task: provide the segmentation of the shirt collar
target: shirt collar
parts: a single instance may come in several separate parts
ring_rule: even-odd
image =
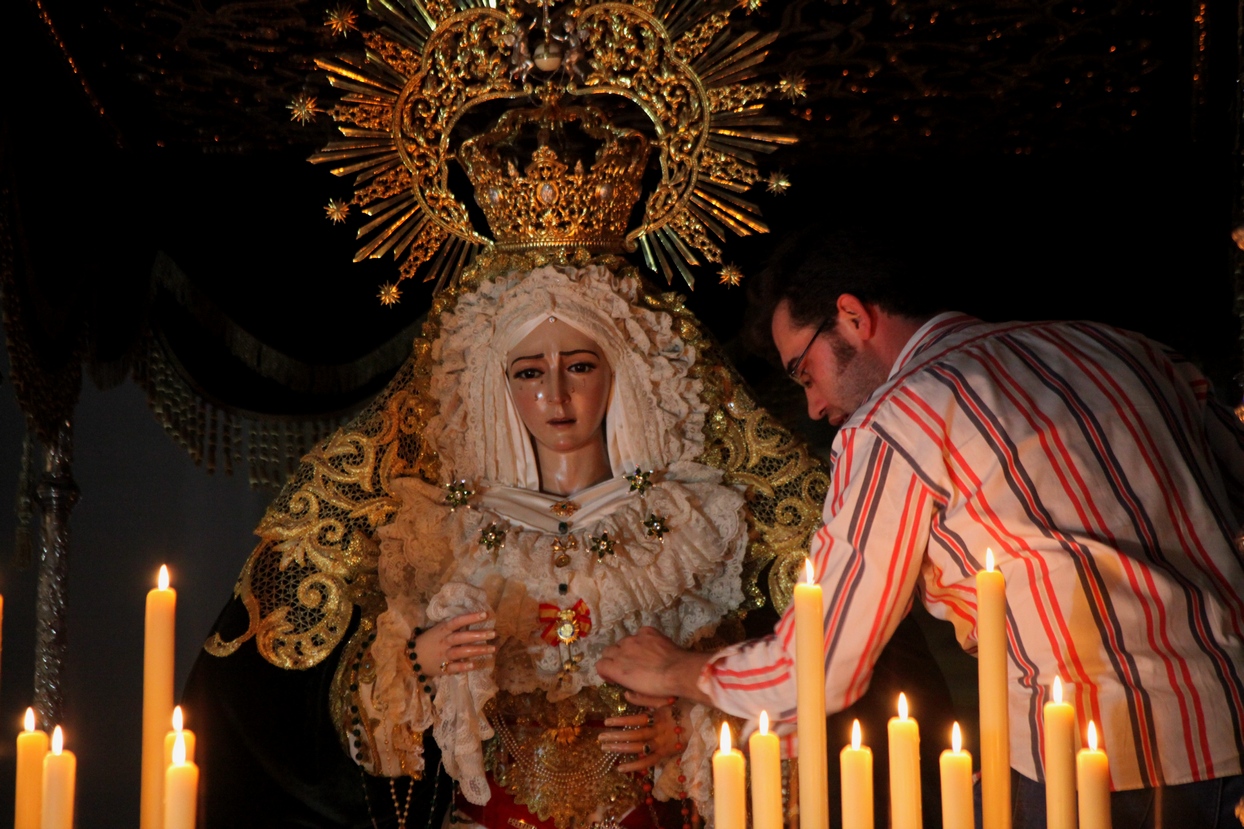
[[[913,333],[899,354],[890,370],[887,380],[893,379],[921,347],[925,340],[931,339],[933,334],[952,321],[968,319],[966,315],[959,312],[943,312],[931,318]]]

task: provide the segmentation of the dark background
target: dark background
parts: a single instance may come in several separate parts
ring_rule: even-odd
[[[179,688],[252,543],[251,532],[272,490],[251,488],[241,458],[235,475],[210,474],[162,428],[161,392],[136,383],[156,346],[173,355],[195,400],[264,423],[343,417],[383,385],[393,367],[377,356],[366,383],[320,394],[266,377],[224,345],[222,332],[239,329],[307,366],[331,366],[371,358],[427,308],[427,295],[410,287],[397,309],[380,308],[375,290],[397,272],[390,260],[351,265],[355,227],[329,225],[322,209],[329,198],[348,197],[350,184],[304,162],[331,134],[324,115],[306,128],[290,121],[286,103],[298,93],[332,97],[310,58],[337,48],[358,48],[358,39],[334,40],[323,24],[327,2],[186,3],[152,0],[113,6],[50,0],[14,0],[0,8],[0,76],[6,79],[0,117],[0,246],[9,354],[0,371],[0,588],[5,598],[0,727],[0,816],[11,810],[12,739],[31,697],[35,571],[13,563],[14,503],[22,435],[72,411],[79,501],[72,518],[66,730],[79,759],[80,827],[137,825],[143,597],[160,563],[169,562],[179,594],[178,665]],[[1136,329],[1178,347],[1205,368],[1225,400],[1235,403],[1240,357],[1231,232],[1238,209],[1237,8],[1226,2],[896,2],[768,2],[752,20],[782,33],[770,56],[770,79],[803,73],[807,97],[773,105],[802,141],[762,162],[793,182],[786,195],[753,192],[775,234],[733,243],[726,256],[754,276],[782,229],[813,219],[887,227],[924,253],[926,276],[948,305],[988,318],[1093,318]],[[781,415],[802,428],[800,396],[783,387],[739,337],[746,290],[723,288],[705,268],[689,301]],[[194,291],[178,293],[152,277],[157,251],[174,261]],[[822,449],[829,433],[806,430]]]

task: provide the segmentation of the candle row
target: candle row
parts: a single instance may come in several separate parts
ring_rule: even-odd
[[[194,763],[194,734],[183,728],[182,710],[173,706],[174,657],[176,592],[170,588],[167,567],[161,566],[156,588],[148,593],[145,620],[141,813],[141,829],[194,829],[196,820],[198,770]],[[18,735],[14,829],[73,829],[77,762],[73,752],[65,750],[62,727],[56,726],[50,740],[45,732],[36,730],[34,709],[27,709],[23,733]],[[173,730],[165,732],[171,717]]]
[[[1047,829],[1076,829],[1077,825],[1082,829],[1111,829],[1109,761],[1104,751],[1099,748],[1095,721],[1089,720],[1087,727],[1087,747],[1075,752],[1076,715],[1073,706],[1064,700],[1061,680],[1056,677],[1052,689],[1052,700],[1043,707],[1044,761],[1047,806]]]
[[[49,741],[48,733],[35,729],[34,709],[28,708],[24,720],[24,730],[17,738],[16,796],[15,803],[15,829],[69,829],[73,828],[76,778],[76,756],[65,748],[62,728],[57,724]]]
[[[983,823],[985,829],[1010,829],[1011,821],[1006,584],[990,550],[986,550],[984,569],[976,576]],[[805,582],[794,587],[795,667],[799,744],[799,829],[828,829],[828,784],[826,739],[824,597],[810,559],[805,562]],[[1046,762],[1048,829],[1075,829],[1078,803],[1080,829],[1110,829],[1108,765],[1105,754],[1097,749],[1095,724],[1088,723],[1089,748],[1079,752],[1072,772],[1074,712],[1061,701],[1061,683],[1055,680],[1055,703],[1046,706]],[[923,826],[918,725],[908,714],[905,695],[899,695],[899,716],[889,721],[891,829],[919,829]],[[779,829],[782,824],[777,735],[768,734],[767,713],[761,712],[760,729],[749,741],[753,762],[753,819],[755,829]],[[960,728],[955,722],[951,749],[943,752],[940,761],[944,828],[973,827],[975,818],[971,755],[963,749]],[[850,745],[841,752],[844,829],[873,826],[872,753],[863,745],[856,720]],[[743,756],[730,748],[728,728],[723,725],[721,750],[714,756],[715,810],[722,829],[740,829],[747,822],[741,799],[746,785]]]
[[[1055,681],[1055,701],[1046,706],[1047,829],[1076,829],[1077,803],[1080,829],[1111,829],[1108,759],[1098,746],[1095,723],[1088,722],[1088,747],[1078,752],[1073,773],[1071,763],[1059,764],[1050,755],[1051,746],[1067,746],[1069,760],[1073,742],[1060,736],[1067,720],[1059,708],[1051,717],[1051,706],[1069,706],[1061,700],[1061,684]],[[890,762],[890,829],[919,829],[923,826],[918,723],[909,714],[905,695],[899,694],[898,715],[888,723]],[[761,713],[759,730],[750,737],[752,829],[782,829],[780,754],[778,736],[769,732],[767,711]],[[854,720],[851,741],[840,753],[843,829],[871,829],[874,825],[872,752],[863,744],[859,721]],[[742,753],[732,748],[730,727],[723,723],[719,750],[713,756],[714,810],[717,829],[746,829],[747,822],[745,795],[747,784],[746,764]],[[963,749],[960,725],[953,725],[951,747],[940,754],[940,770],[943,829],[971,829],[975,824],[971,753]],[[1053,744],[1049,739],[1052,728],[1061,732]]]
[[[922,814],[918,724],[908,713],[905,695],[899,695],[899,715],[891,719],[888,729],[890,756],[890,808],[892,829],[922,829]],[[751,758],[752,829],[782,829],[780,753],[777,735],[769,733],[767,712],[761,713],[759,730],[748,739]],[[840,755],[843,827],[847,829],[872,829],[874,822],[872,751],[863,743],[858,719],[853,724],[851,744],[843,748]],[[741,753],[732,749],[729,727],[723,723],[720,750],[714,754],[714,808],[718,829],[746,829],[745,799],[746,783],[745,761]],[[943,804],[943,826],[947,829],[971,829],[974,819],[971,754],[962,750],[959,728],[955,723],[953,749],[943,752],[941,761]],[[800,797],[800,810],[802,815],[804,799]],[[827,792],[824,811],[828,815]]]
[[[36,730],[34,709],[28,707],[24,719],[24,730],[18,735],[16,756],[15,829],[72,829],[74,821],[77,764],[74,752],[64,749],[63,727],[56,725],[50,739],[45,731]],[[172,719],[174,730],[168,732],[165,739],[165,797],[162,826],[166,829],[194,829],[198,769],[193,762],[195,740],[193,732],[183,729],[182,709],[177,706]]]

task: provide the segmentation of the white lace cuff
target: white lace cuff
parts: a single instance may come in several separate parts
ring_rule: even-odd
[[[708,828],[712,817],[712,754],[717,749],[718,736],[712,717],[712,709],[696,703],[679,721],[683,728],[684,750],[680,757],[672,758],[657,769],[654,782],[654,796],[660,800],[676,799],[680,791],[685,791],[690,799],[694,801],[700,814],[704,817]],[[686,778],[686,783],[680,783],[677,778],[680,773]]]
[[[423,750],[423,733],[432,726],[434,709],[431,696],[426,692],[406,654],[406,644],[413,628],[398,610],[390,610],[378,616],[376,638],[368,652],[375,669],[374,681],[361,683],[358,696],[363,722],[377,722],[381,724],[369,732],[373,750],[362,764],[370,773],[384,776],[417,775],[424,769]],[[355,757],[360,756],[357,744],[366,737],[350,733],[349,738]]]
[[[442,752],[442,759],[447,773],[457,781],[463,794],[469,802],[478,805],[488,803],[490,788],[486,776],[482,743],[493,736],[493,730],[484,714],[484,707],[498,691],[493,670],[475,670],[464,673],[438,676],[434,681],[436,687],[434,736]],[[445,585],[427,606],[428,624],[434,624],[463,614],[491,610],[485,591],[472,585],[454,582]],[[484,627],[492,627],[494,623],[491,617]]]

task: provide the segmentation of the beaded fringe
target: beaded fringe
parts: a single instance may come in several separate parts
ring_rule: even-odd
[[[208,399],[189,383],[164,345],[156,338],[150,338],[146,349],[134,368],[134,380],[144,389],[150,408],[167,433],[185,450],[196,465],[213,474],[219,469],[226,475],[233,475],[236,466],[245,463],[251,487],[280,489],[296,469],[302,457],[351,418],[352,411],[311,418],[273,416],[239,410]]]

